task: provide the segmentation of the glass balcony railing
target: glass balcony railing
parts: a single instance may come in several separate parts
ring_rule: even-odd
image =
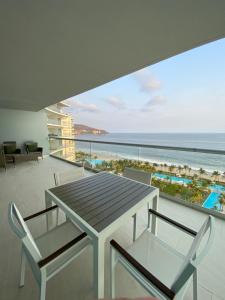
[[[62,125],[60,119],[52,119],[48,118],[47,120],[47,124],[60,126],[61,128]]]
[[[57,107],[57,105],[52,105],[46,108],[54,112],[61,113],[62,113],[62,111],[61,107]]]
[[[192,148],[177,147],[154,145],[123,143],[95,140],[86,140],[69,138],[51,137],[49,141],[58,140],[62,141],[63,150],[52,155],[52,156],[67,160],[83,165],[88,169],[95,171],[100,171],[102,170],[122,175],[125,167],[129,167],[138,169],[152,173],[152,185],[160,189],[161,195],[184,201],[203,208],[212,210],[223,213],[225,204],[225,150],[219,150]]]

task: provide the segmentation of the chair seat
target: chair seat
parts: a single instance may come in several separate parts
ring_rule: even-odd
[[[82,233],[74,224],[69,221],[64,223],[47,232],[43,235],[35,240],[36,243],[43,257],[44,258],[53,253],[66,244],[71,241]],[[70,261],[76,257],[76,253],[79,254],[82,249],[89,244],[89,240],[87,236],[80,241],[55,259],[47,266],[47,277],[50,277],[63,266],[67,265]]]
[[[131,246],[127,251],[146,269],[156,277],[168,287],[170,288],[183,263],[185,258],[182,254],[178,252],[158,238],[153,234],[150,231],[146,230]]]

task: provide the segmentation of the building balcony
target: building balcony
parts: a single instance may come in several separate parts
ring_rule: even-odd
[[[70,107],[71,106],[64,101],[62,101],[58,103],[58,106],[60,106],[64,108],[66,107]]]
[[[57,119],[48,118],[47,123],[48,128],[64,128],[64,126],[61,121],[62,120],[57,118]]]
[[[60,124],[47,123],[47,126],[50,128],[61,128],[64,127]]]
[[[62,118],[67,117],[67,114],[61,112],[61,110],[54,106],[52,106],[45,108],[45,109],[47,113],[47,116],[53,118]]]
[[[0,234],[1,236],[0,277],[3,283],[0,293],[0,299],[19,299],[23,300],[38,299],[38,289],[34,279],[30,270],[26,269],[26,277],[25,286],[19,289],[18,285],[20,265],[20,256],[21,246],[18,240],[11,231],[8,224],[7,217],[8,203],[13,200],[17,205],[21,211],[24,217],[44,208],[45,204],[44,191],[54,186],[54,182],[53,173],[78,168],[74,165],[57,159],[52,157],[47,157],[38,162],[26,162],[19,164],[14,167],[9,165],[6,172],[2,170],[0,172],[0,186],[1,194],[0,209],[1,219]],[[92,249],[86,249],[79,258],[72,263],[49,282],[47,292],[47,299],[80,299],[88,300],[94,299],[92,288]],[[210,251],[207,257],[199,267],[199,299],[212,300],[224,299],[225,289],[225,264],[223,263],[225,250],[225,220],[223,215],[215,217],[216,221],[216,234],[213,246]],[[200,211],[193,206],[177,202],[171,199],[160,197],[159,204],[159,211],[171,218],[197,231],[208,214],[206,210]],[[118,267],[116,283],[116,291],[117,296],[125,296],[130,297],[145,296],[146,294],[139,284],[132,279],[123,269]],[[179,250],[188,244],[188,239],[182,233],[170,228],[167,224],[159,221],[158,228],[158,236]],[[132,242],[132,220],[122,226],[120,230],[114,233],[111,238],[118,240],[124,247],[128,247]],[[146,228],[147,220],[146,208],[143,208],[138,214],[138,235]],[[106,244],[106,286],[105,284],[106,296],[109,292],[109,244]],[[192,299],[192,291],[190,286],[184,299]],[[85,170],[85,176],[92,176],[94,173]]]

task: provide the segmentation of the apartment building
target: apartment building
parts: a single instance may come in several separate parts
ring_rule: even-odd
[[[74,137],[73,132],[73,120],[72,116],[63,112],[63,108],[70,106],[62,101],[46,108],[45,109],[47,116],[48,137],[54,136],[63,137]],[[71,141],[63,140],[64,141],[53,139],[49,139],[49,143],[50,153],[67,159],[68,160],[74,161],[75,157],[75,141]]]

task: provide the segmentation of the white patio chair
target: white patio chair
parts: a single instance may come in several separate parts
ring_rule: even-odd
[[[72,182],[81,178],[84,177],[84,167],[78,167],[71,170],[62,172],[58,172],[54,173],[54,177],[55,185],[57,186]]]
[[[46,296],[46,282],[50,279],[71,262],[83,251],[90,242],[90,240],[85,232],[81,232],[73,223],[68,221],[46,232],[37,238],[35,240],[26,223],[27,221],[35,218],[57,208],[57,206],[52,207],[23,219],[19,211],[14,203],[9,203],[8,220],[12,230],[18,236],[22,243],[21,270],[20,287],[24,286],[25,272],[25,262],[29,263],[35,279],[36,279],[40,292],[40,300],[44,300]],[[39,226],[43,225],[43,221]]]
[[[125,167],[123,174],[124,177],[149,185],[151,185],[152,175],[152,173],[143,171],[144,170],[140,170],[132,168]],[[136,239],[137,218],[137,217],[136,213],[133,217],[133,241],[137,240]],[[150,223],[150,217],[148,213],[148,228]],[[149,202],[147,205],[147,213],[149,209]]]
[[[209,250],[212,244],[214,235],[214,219],[212,216],[208,216],[205,222],[197,233],[181,224],[172,220],[165,216],[150,209],[150,213],[155,215],[169,224],[175,226],[188,234],[193,236],[194,238],[186,257],[151,233],[148,229],[134,242],[128,250],[126,250],[120,246],[115,240],[110,241],[111,247],[111,295],[113,299],[115,296],[115,267],[118,262],[138,281],[149,294],[160,299],[182,299],[187,289],[192,277],[193,279],[193,299],[197,300],[198,295],[197,288],[197,267]]]
[[[78,167],[71,170],[62,172],[58,172],[54,173],[54,178],[55,186],[57,186],[69,183],[77,180],[84,177],[85,176],[84,171],[84,167]],[[58,224],[59,214],[59,208],[57,208],[57,212],[56,219],[57,217],[57,222]],[[52,205],[54,205],[53,202]]]

